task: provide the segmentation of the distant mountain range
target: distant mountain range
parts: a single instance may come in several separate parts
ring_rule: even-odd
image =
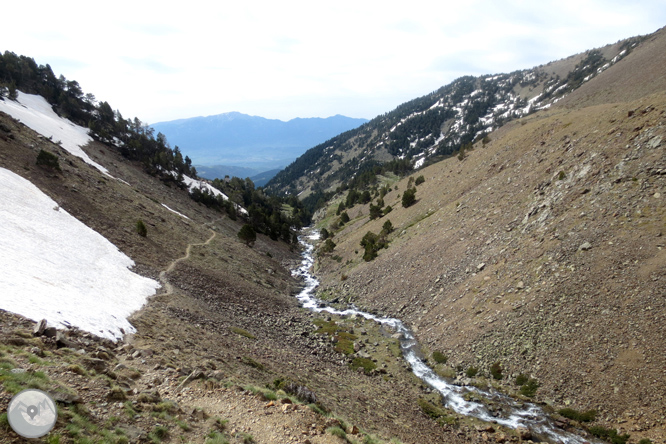
[[[178,146],[182,152],[190,157],[195,165],[210,166],[241,167],[253,169],[255,174],[270,170],[284,168],[307,150],[339,134],[362,125],[368,120],[347,117],[340,115],[324,118],[297,118],[287,121],[271,119],[234,112],[210,116],[183,119],[166,122],[159,122],[151,125],[156,131],[164,134],[172,146]]]
[[[261,171],[256,169],[243,167],[223,165],[204,166],[200,165],[195,165],[198,175],[206,179],[213,180],[216,178],[224,178],[225,176],[234,177],[245,178],[249,177],[257,187],[266,185],[266,183],[282,170],[278,168],[266,171]]]

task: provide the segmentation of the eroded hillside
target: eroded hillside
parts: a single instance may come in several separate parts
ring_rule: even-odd
[[[363,328],[363,337],[386,363],[383,372],[359,372],[319,326],[328,321],[299,308],[293,294],[301,284],[291,276],[291,269],[300,261],[299,252],[291,249],[289,244],[260,235],[250,248],[236,236],[244,222],[194,202],[184,189],[144,173],[142,164],[124,159],[114,148],[95,141],[84,147],[91,159],[109,169],[109,177],[56,144],[6,115],[0,113],[0,166],[28,179],[57,203],[53,211],[65,210],[107,238],[137,263],[134,271],[162,282],[162,289],[129,319],[138,331],[115,344],[76,329],[32,333],[36,322],[2,311],[0,324],[1,442],[24,442],[7,426],[6,407],[14,394],[26,387],[48,390],[59,404],[59,420],[44,442],[76,443],[91,442],[204,442],[333,443],[342,440],[333,433],[347,434],[356,441],[388,442],[393,437],[407,443],[438,441],[464,442],[463,435],[478,439],[478,432],[472,429],[446,430],[426,416],[416,403],[424,390],[402,363],[396,340],[386,339],[378,327],[340,320],[337,329]],[[42,149],[58,158],[58,168],[35,163]],[[145,221],[146,237],[137,234],[137,219]],[[3,288],[3,297],[12,297],[11,289]]]
[[[337,230],[336,208],[345,196],[336,196],[318,223],[333,233],[334,250],[319,256],[316,270],[323,282],[319,295],[404,319],[414,328],[428,355],[437,350],[448,357],[447,363],[438,365],[441,372],[458,378],[459,383],[491,384],[491,365],[499,363],[503,390],[517,394],[515,379],[521,373],[539,382],[535,398],[557,409],[597,410],[597,424],[661,443],[665,435],[666,383],[665,329],[666,233],[665,189],[666,185],[666,96],[663,76],[655,77],[664,57],[663,31],[646,47],[592,80],[580,95],[572,95],[565,107],[557,106],[506,125],[490,134],[490,140],[457,158],[450,158],[415,173],[426,181],[417,186],[386,177],[385,185],[391,189],[382,201],[394,210],[382,217],[369,221],[370,204],[347,209],[350,221]],[[388,218],[394,227],[387,249],[380,249],[375,260],[364,262],[361,240],[368,231],[378,234]],[[403,209],[400,197],[410,186],[416,189],[416,204]],[[473,366],[485,377],[468,380],[465,374]],[[634,66],[649,69],[650,76],[633,70]],[[632,76],[636,80],[633,92],[621,88],[630,88]]]

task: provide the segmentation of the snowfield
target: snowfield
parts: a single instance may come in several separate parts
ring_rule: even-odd
[[[80,158],[85,162],[110,177],[107,169],[91,159],[81,148],[93,140],[88,134],[88,130],[71,122],[57,115],[53,110],[51,105],[41,96],[28,94],[18,91],[18,103],[8,99],[0,100],[0,110],[19,120],[25,125],[42,135],[50,138],[55,142],[61,142],[61,146],[70,153]]]
[[[129,270],[135,263],[109,241],[62,209],[49,197],[27,180],[4,168],[0,168],[0,270],[0,308],[25,316],[36,321],[44,318],[57,327],[74,326],[99,336],[115,340],[135,330],[126,318],[140,308],[160,286],[157,281],[140,276]]]

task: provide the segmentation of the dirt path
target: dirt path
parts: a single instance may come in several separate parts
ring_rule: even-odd
[[[209,244],[216,236],[218,233],[211,228],[209,228],[212,234],[205,242],[201,243],[192,243],[188,244],[186,248],[185,255],[174,260],[169,264],[165,270],[161,271],[159,275],[159,279],[163,286],[166,291],[160,295],[168,295],[173,294],[173,286],[168,282],[167,278],[167,274],[171,272],[179,262],[189,259],[192,246],[204,246]],[[211,222],[205,225],[210,225],[215,222]]]

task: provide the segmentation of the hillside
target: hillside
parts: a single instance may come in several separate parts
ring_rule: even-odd
[[[195,164],[209,166],[217,165],[238,166],[256,170],[255,174],[286,166],[308,149],[332,137],[365,123],[366,119],[356,119],[338,115],[326,118],[297,118],[285,121],[233,112],[211,116],[190,118],[151,124],[155,131],[163,133],[174,146],[178,146],[193,159]]]
[[[477,77],[470,76],[462,77],[432,93],[403,104],[392,111],[377,117],[360,127],[333,138],[308,151],[269,182],[267,188],[273,191],[290,191],[304,198],[314,193],[314,202],[325,192],[330,192],[355,180],[363,179],[363,175],[377,170],[381,165],[395,172],[416,169],[455,153],[473,142],[478,141],[505,123],[552,106],[589,81],[625,59],[645,37],[635,37],[531,69]]]
[[[323,243],[314,268],[320,281],[319,296],[343,308],[349,301],[368,311],[400,317],[408,324],[421,344],[421,353],[437,372],[461,385],[485,387],[514,396],[521,406],[536,401],[557,420],[555,427],[578,432],[581,441],[593,442],[591,426],[614,429],[633,444],[644,438],[664,443],[666,405],[664,267],[666,94],[663,75],[666,35],[663,30],[649,37],[613,45],[552,64],[540,88],[571,87],[550,80],[591,77],[564,97],[532,101],[540,110],[526,114],[518,95],[488,95],[514,101],[515,116],[454,158],[434,152],[415,175],[401,178],[390,169],[382,170],[376,190],[369,186],[370,203],[352,202],[337,216],[338,207],[351,193],[334,193],[345,169],[315,170],[334,197],[317,216],[318,228],[327,228],[335,245]],[[300,209],[294,197],[281,202],[237,178],[211,184],[191,178],[190,162],[139,124],[111,111],[106,102],[92,106],[74,86],[40,86],[37,77],[26,83],[32,94],[51,91],[60,98],[56,107],[44,106],[44,99],[10,90],[24,105],[5,98],[1,104],[30,111],[29,102],[40,104],[43,113],[17,120],[0,111],[0,172],[26,190],[24,179],[55,203],[49,211],[69,214],[104,238],[135,263],[129,271],[160,284],[158,291],[128,320],[136,330],[113,342],[88,326],[39,329],[39,322],[0,309],[0,443],[25,442],[9,429],[5,409],[13,395],[25,387],[47,389],[58,403],[59,420],[43,442],[54,443],[325,443],[536,442],[543,437],[470,418],[443,407],[443,398],[416,378],[401,356],[399,333],[359,317],[316,314],[299,306],[294,296],[303,284],[291,274],[302,259],[283,224],[297,223]],[[469,78],[442,89],[444,96],[419,99],[382,117],[386,128],[410,128],[433,103],[439,119],[453,103],[467,117],[475,108],[471,89],[487,82]],[[0,242],[15,247],[16,260],[36,215],[4,196],[2,212],[13,217]],[[368,231],[379,234],[388,219],[394,227],[375,259],[365,262],[361,242]],[[57,245],[44,240],[55,234],[47,226],[34,235],[38,249],[29,253],[29,260],[59,252]],[[466,119],[441,147],[455,152],[457,138],[475,138],[480,129]],[[81,139],[44,136],[43,131],[70,127],[84,137],[87,117],[94,137]],[[260,233],[251,247],[237,237],[244,223],[254,223]],[[565,406],[595,417],[583,433],[574,413],[557,414]],[[103,293],[91,286],[80,306],[96,307]],[[85,263],[64,261],[63,277],[72,277]],[[369,127],[372,122],[338,138],[342,147]],[[630,47],[612,66],[580,64],[583,60],[611,60]],[[88,247],[63,239],[62,255]],[[34,285],[46,280],[39,267],[27,267]],[[0,302],[21,296],[3,283]],[[482,400],[494,415],[503,413],[500,401]],[[408,189],[415,190],[415,202],[404,209],[401,202]],[[113,275],[106,275],[101,287],[121,287]],[[264,204],[283,209],[268,216],[257,209]],[[397,172],[416,157],[403,150],[406,163],[394,162]],[[40,290],[42,305],[54,302],[49,290]],[[309,193],[305,179],[289,187]],[[507,101],[488,104],[498,113]],[[369,221],[378,208],[386,215]]]
[[[59,276],[81,290],[83,298],[66,320],[52,319],[48,329],[37,329],[39,322],[0,309],[0,442],[15,443],[24,442],[8,428],[6,408],[12,396],[28,386],[46,390],[57,400],[59,415],[55,428],[41,442],[77,443],[178,442],[296,442],[329,443],[342,442],[335,434],[347,433],[355,440],[416,443],[431,440],[460,442],[480,436],[475,428],[444,429],[420,410],[418,401],[425,391],[402,361],[396,342],[377,326],[353,320],[337,320],[344,330],[362,329],[370,351],[385,362],[383,372],[359,372],[320,328],[327,318],[301,309],[292,295],[301,284],[290,273],[301,259],[292,244],[260,234],[251,248],[236,236],[244,222],[242,211],[231,213],[198,203],[190,196],[206,183],[189,189],[162,175],[147,174],[144,162],[127,159],[116,145],[88,139],[74,155],[70,139],[46,137],[6,114],[0,112],[0,167],[4,177],[20,177],[12,187],[23,187],[26,180],[40,190],[30,192],[48,203],[47,211],[69,215],[96,232],[134,262],[131,271],[159,283],[162,287],[129,320],[136,331],[116,342],[100,337],[101,324],[86,325],[75,322],[87,306],[86,317],[90,319],[106,294],[75,279],[86,263],[63,261]],[[42,227],[33,237],[41,251],[21,251],[18,232],[34,226],[36,214],[5,199],[2,212],[11,215],[13,223],[3,227],[3,247],[9,242],[16,247],[14,261],[45,255],[56,266],[73,248],[92,248],[65,237],[62,250],[47,240],[58,232]],[[42,131],[72,128],[78,133],[82,127],[63,121],[44,106],[41,113],[32,111],[24,120]],[[6,258],[1,302],[22,297],[5,277],[14,271],[12,258]],[[114,275],[94,273],[104,290],[121,286]],[[47,288],[39,301],[54,314],[61,310]],[[40,268],[31,267],[25,285],[38,284],[47,279]],[[137,229],[137,220],[145,222],[145,237]],[[101,255],[94,266],[108,267]],[[34,103],[43,104],[44,100],[30,95]],[[21,91],[17,99],[30,102]]]
[[[479,141],[461,155],[435,163],[403,179],[390,174],[383,176],[371,203],[345,208],[350,220],[343,224],[336,212],[347,193],[337,194],[317,216],[317,226],[328,230],[335,245],[331,252],[320,251],[315,267],[322,284],[318,292],[323,299],[351,302],[364,309],[406,320],[416,333],[426,357],[438,351],[449,359],[435,367],[466,385],[496,385],[503,391],[517,394],[516,377],[522,374],[539,382],[534,398],[556,410],[568,407],[580,412],[597,411],[595,426],[604,426],[631,435],[631,441],[647,438],[662,443],[666,432],[663,413],[666,409],[665,302],[666,262],[663,237],[666,226],[664,192],[666,185],[666,80],[662,74],[666,49],[666,31],[662,29],[641,43],[621,61],[606,69],[555,105],[508,123],[490,133],[487,143]],[[378,235],[388,219],[395,229],[386,236],[387,249],[378,249],[376,259],[365,262],[362,241],[368,231]],[[403,209],[402,198],[408,188],[415,189],[416,203]],[[373,206],[392,207],[392,211],[371,221],[369,216]],[[498,380],[491,377],[491,369],[501,369]],[[469,368],[479,369],[478,375],[469,378]]]

